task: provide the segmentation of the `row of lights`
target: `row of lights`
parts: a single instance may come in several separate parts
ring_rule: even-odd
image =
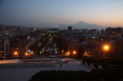
[[[69,56],[70,54],[70,52],[68,52],[67,51],[66,56]],[[76,51],[73,51],[74,56],[76,53]]]
[[[107,51],[111,48],[108,48],[111,46],[107,45],[104,45],[103,48],[103,49]],[[67,52],[66,54],[67,56],[70,55],[70,52]],[[74,56],[76,53],[76,51],[73,51]],[[62,50],[62,52],[63,52],[63,51]]]
[[[18,52],[17,51],[13,53],[15,54],[13,55],[17,55],[18,58]],[[25,54],[27,57],[29,53],[27,52],[25,52]],[[30,54],[33,54],[33,51],[31,51]]]

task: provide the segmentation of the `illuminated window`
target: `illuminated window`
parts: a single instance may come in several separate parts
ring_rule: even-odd
[[[16,49],[18,49],[17,47]]]

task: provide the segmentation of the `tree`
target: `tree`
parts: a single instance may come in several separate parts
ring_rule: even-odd
[[[61,37],[55,36],[53,39],[56,44],[57,47],[60,54],[62,53],[62,51],[63,49],[65,53],[66,52],[68,47],[67,46]]]

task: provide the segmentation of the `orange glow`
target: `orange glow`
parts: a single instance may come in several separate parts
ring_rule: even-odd
[[[33,54],[33,51],[31,51],[30,54]]]
[[[70,54],[70,52],[67,53]]]
[[[13,54],[17,55],[19,53],[16,52]]]
[[[61,51],[64,52],[64,50]]]
[[[105,49],[108,49],[107,45],[106,47],[105,45]]]
[[[65,55],[68,56],[70,55],[70,52],[66,52]]]
[[[76,54],[76,51],[73,51],[73,54]]]
[[[26,54],[25,52],[26,56],[28,55],[27,51]]]
[[[109,46],[108,45],[104,45],[103,49],[104,47],[104,50],[109,50]]]

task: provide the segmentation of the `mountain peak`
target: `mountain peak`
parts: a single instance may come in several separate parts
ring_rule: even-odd
[[[77,23],[75,24],[88,24],[88,23],[81,21]]]
[[[84,28],[91,29],[104,29],[105,27],[100,26],[93,24],[89,24],[85,22],[81,21],[77,23],[70,26],[74,27],[72,28],[75,29],[86,29]],[[67,25],[61,24],[57,26],[62,29],[67,29],[69,27]]]

